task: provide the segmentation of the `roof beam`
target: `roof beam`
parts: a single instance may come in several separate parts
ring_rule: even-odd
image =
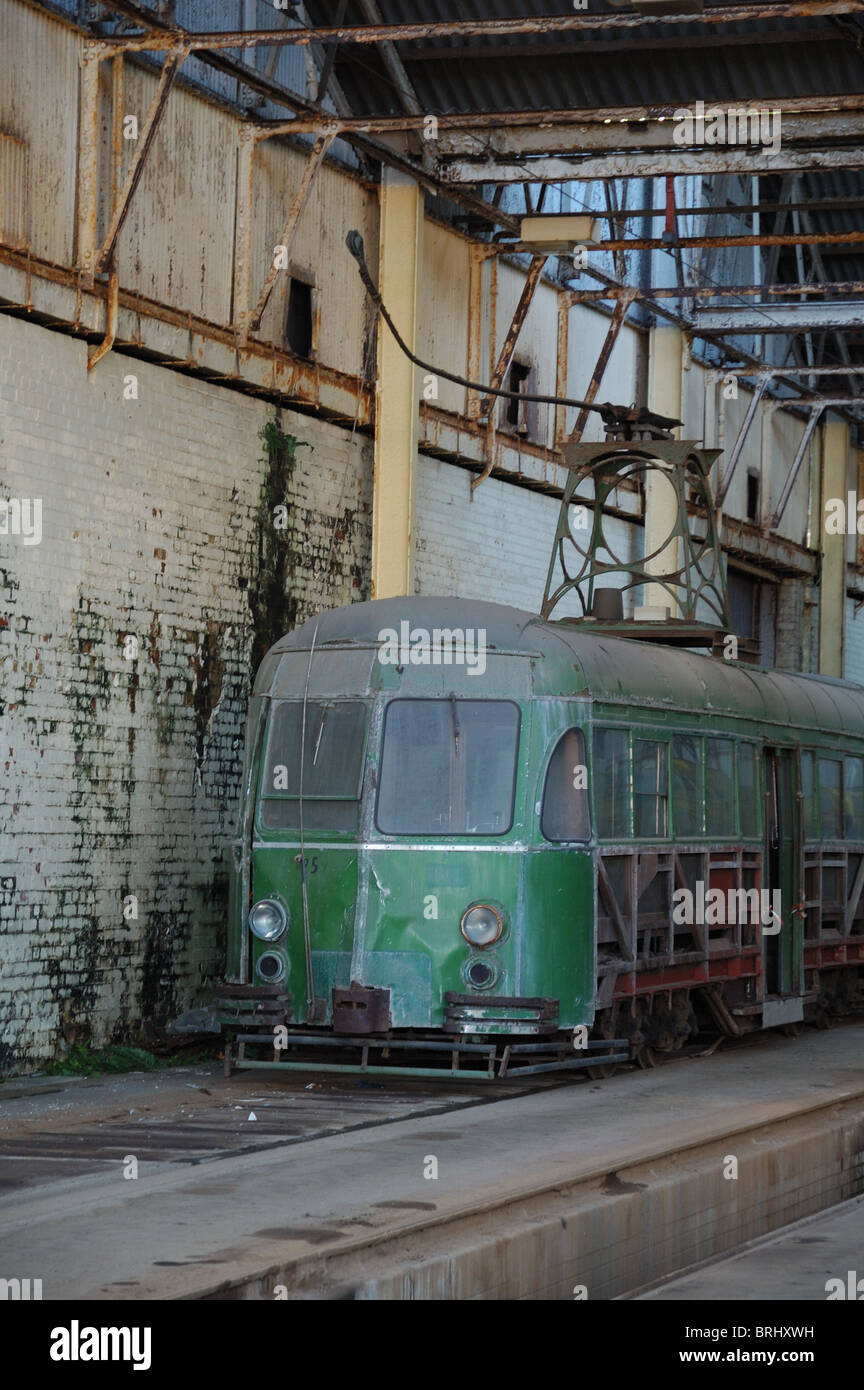
[[[104,40],[109,47],[128,51],[165,51],[190,41],[192,51],[199,49],[219,50],[277,44],[358,44],[402,43],[450,38],[463,40],[477,36],[505,39],[526,34],[580,33],[594,31],[639,29],[679,22],[695,26],[845,15],[864,15],[863,0],[799,0],[795,3],[748,4],[712,7],[696,14],[669,18],[669,14],[576,14],[392,24],[345,25],[295,30],[215,31],[180,36],[175,32]]]
[[[450,185],[537,182],[589,182],[597,180],[625,178],[650,178],[663,175],[713,174],[720,173],[768,174],[791,170],[812,171],[839,169],[859,169],[864,167],[864,148],[857,146],[826,150],[816,149],[790,150],[782,146],[778,151],[759,147],[741,145],[698,149],[680,147],[648,153],[603,155],[584,159],[540,158],[517,163],[495,162],[441,161],[438,166],[439,176]]]
[[[740,334],[782,333],[793,334],[830,329],[854,329],[864,327],[864,301],[841,301],[805,305],[801,303],[772,305],[761,308],[750,306],[725,306],[721,309],[703,309],[697,306],[694,312],[693,331],[700,336],[717,333]]]

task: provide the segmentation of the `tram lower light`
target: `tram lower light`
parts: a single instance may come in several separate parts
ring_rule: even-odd
[[[464,938],[473,946],[482,948],[494,944],[500,937],[503,930],[503,919],[501,913],[495,908],[486,904],[473,904],[463,914],[460,925],[460,929]]]
[[[259,940],[270,942],[276,940],[282,935],[288,924],[287,914],[283,906],[277,901],[270,899],[264,899],[255,904],[250,911],[248,920],[250,929]]]

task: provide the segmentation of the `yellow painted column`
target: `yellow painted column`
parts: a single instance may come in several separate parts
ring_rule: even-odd
[[[396,344],[386,325],[379,320],[377,358],[372,545],[372,598],[382,598],[409,595],[413,592],[413,515],[419,419],[417,370]],[[380,193],[379,283],[382,297],[404,341],[415,353],[423,219],[423,193],[414,179],[388,168],[383,169]]]
[[[826,508],[829,501],[840,501],[843,505],[842,515],[848,524],[855,528],[857,517],[846,518],[849,441],[848,424],[830,417],[822,430],[822,504],[819,535],[822,558],[819,600],[819,672],[826,675],[842,677],[843,667],[846,572],[848,537],[835,522],[826,531],[826,516],[836,516],[836,507]]]
[[[682,413],[682,369],[683,333],[673,325],[657,325],[651,332],[649,346],[648,381],[648,408],[658,413],[680,420]],[[675,490],[660,470],[652,470],[646,480],[644,544],[646,557],[659,548],[675,526],[679,514]],[[646,571],[657,573],[676,569],[680,563],[677,537],[645,565]],[[680,609],[666,589],[659,585],[645,585],[644,604],[670,608],[672,618],[680,616]]]

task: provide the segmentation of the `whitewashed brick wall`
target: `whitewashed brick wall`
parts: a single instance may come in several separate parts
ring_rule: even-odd
[[[260,528],[268,523],[267,465],[259,432],[275,409],[241,394],[112,352],[88,375],[84,342],[0,315],[0,498],[42,498],[42,543],[26,546],[20,536],[0,535],[0,720],[3,770],[0,805],[0,1070],[24,1070],[53,1055],[63,1039],[92,1037],[94,1044],[127,1039],[208,997],[224,951],[225,851],[233,830],[253,634],[250,598],[259,574]],[[284,411],[281,428],[315,446],[301,451],[285,498],[289,511],[286,608],[301,622],[314,611],[368,597],[372,455],[368,441],[322,421]],[[138,400],[123,400],[124,377],[138,377]],[[124,920],[123,899],[138,897],[138,919]],[[138,660],[123,657],[127,634],[139,641]]]

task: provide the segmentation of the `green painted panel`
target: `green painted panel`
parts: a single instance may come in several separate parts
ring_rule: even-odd
[[[444,1019],[444,992],[466,993],[467,987],[461,971],[470,959],[479,955],[492,962],[499,975],[492,991],[495,995],[519,993],[516,947],[520,912],[522,854],[495,849],[455,851],[437,847],[402,851],[368,849],[369,880],[362,967],[364,984],[378,952],[414,952],[428,960],[431,983],[427,1015],[418,999],[417,1015],[403,1026],[440,1026]],[[485,902],[497,907],[503,914],[505,925],[501,941],[481,952],[469,946],[460,933],[460,922],[465,910],[474,902]]]
[[[254,965],[265,951],[272,950],[286,958],[288,963],[287,986],[292,992],[295,1021],[305,1021],[306,978],[301,869],[297,847],[257,846],[253,851],[252,884],[254,902],[266,897],[277,897],[289,911],[290,923],[286,936],[273,947],[255,940],[252,945],[253,982],[258,982]],[[329,846],[324,849],[307,849],[307,894],[311,940],[314,951],[352,953],[355,907],[357,892],[357,849],[352,847]],[[315,997],[330,999],[315,979]]]
[[[566,850],[526,855],[524,882],[524,899],[526,906],[526,928],[520,993],[526,996],[553,996],[559,999],[559,1022],[566,1027],[593,1022],[595,969],[594,924],[594,884],[593,855],[588,851]]]

